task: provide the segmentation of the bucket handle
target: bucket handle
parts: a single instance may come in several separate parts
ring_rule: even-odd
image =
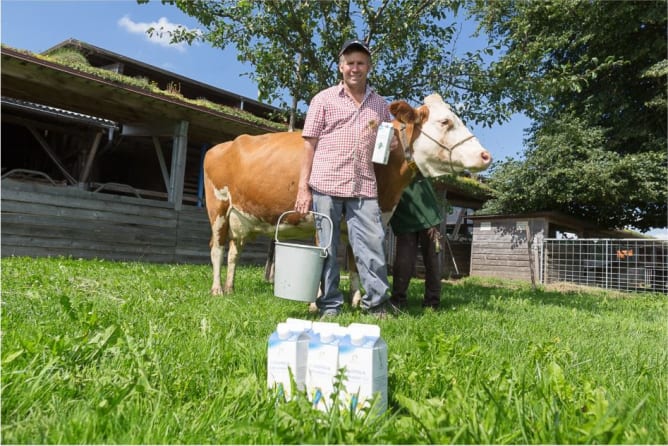
[[[329,248],[331,244],[333,235],[333,224],[331,218],[325,214],[320,213],[313,211],[309,211],[309,213],[316,215],[316,214],[320,216],[325,217],[329,222],[330,231],[330,235],[329,240],[325,248],[321,248],[326,252]],[[295,213],[299,212],[292,210],[284,212],[280,215],[276,225],[275,234],[275,241],[279,243],[278,235],[280,222],[283,217],[288,214]]]

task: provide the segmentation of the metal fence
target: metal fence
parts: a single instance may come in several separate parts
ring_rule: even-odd
[[[539,252],[540,262],[539,274],[541,282],[545,284],[563,282],[626,291],[652,291],[668,293],[668,240],[651,239],[549,239],[544,239]]]

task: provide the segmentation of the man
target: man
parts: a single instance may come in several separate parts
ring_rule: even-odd
[[[321,318],[328,318],[340,314],[344,296],[339,289],[340,271],[337,259],[341,217],[345,215],[350,243],[353,249],[362,284],[366,292],[362,299],[362,310],[382,317],[394,308],[389,302],[389,286],[383,241],[385,236],[377,196],[376,180],[372,162],[372,153],[379,123],[392,121],[387,101],[369,87],[367,78],[372,66],[370,49],[365,42],[355,39],[345,42],[340,51],[338,68],[342,75],[342,83],[319,92],[312,100],[306,116],[303,132],[305,154],[301,170],[295,210],[303,215],[312,209],[330,217],[334,227],[323,224],[324,218],[316,216],[316,225],[320,242],[327,241],[331,230],[333,235],[321,278],[321,296],[317,302]],[[397,148],[398,144],[393,139],[392,146]]]
[[[399,308],[405,308],[408,303],[407,292],[410,280],[414,274],[419,244],[425,269],[425,287],[422,306],[436,310],[440,304],[441,279],[440,244],[441,235],[438,228],[443,219],[434,191],[428,179],[419,174],[404,191],[390,221],[391,226],[396,238],[396,253],[393,266],[393,280],[392,303]]]

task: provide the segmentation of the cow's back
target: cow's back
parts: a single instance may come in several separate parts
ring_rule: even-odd
[[[212,224],[217,216],[225,214],[231,204],[237,210],[271,224],[275,224],[278,217],[284,211],[293,209],[296,198],[301,164],[304,151],[304,143],[300,132],[268,133],[256,136],[242,135],[231,141],[220,144],[210,149],[205,156],[204,164],[207,210]]]

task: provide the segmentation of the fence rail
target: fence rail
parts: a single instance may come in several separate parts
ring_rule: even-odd
[[[540,251],[540,279],[542,283],[568,282],[583,285],[626,291],[653,291],[668,293],[668,241],[652,239],[556,239],[548,238],[543,241]]]

